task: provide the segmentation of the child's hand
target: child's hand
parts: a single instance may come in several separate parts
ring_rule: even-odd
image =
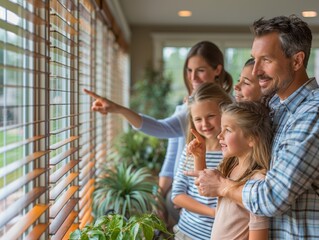
[[[205,158],[206,151],[206,147],[205,140],[195,129],[191,129],[191,131],[195,138],[188,144],[187,149],[187,153],[193,155],[194,158]]]
[[[188,145],[187,148],[187,154],[191,154],[193,156],[194,160],[194,170],[202,170],[206,168],[206,145],[205,140],[196,130],[192,129],[191,129],[192,134],[195,136],[195,140],[194,138]]]

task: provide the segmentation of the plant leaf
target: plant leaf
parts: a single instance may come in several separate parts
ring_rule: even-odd
[[[81,238],[81,231],[78,229],[76,230],[70,234],[70,235],[69,239],[72,240],[80,240]]]
[[[146,240],[152,240],[154,235],[154,230],[151,226],[147,225],[142,225],[143,234]]]

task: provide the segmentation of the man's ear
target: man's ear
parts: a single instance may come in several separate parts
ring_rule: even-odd
[[[305,54],[303,51],[300,51],[296,53],[293,56],[293,69],[296,71],[300,69],[302,67],[303,67],[304,64]]]

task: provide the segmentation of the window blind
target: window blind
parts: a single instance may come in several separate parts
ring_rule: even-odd
[[[114,48],[120,49],[112,32],[111,26],[106,22],[99,2],[87,0],[1,0],[0,6],[0,155],[0,239],[68,239],[69,233],[93,221],[92,210],[92,196],[94,189],[94,182],[97,175],[98,163],[105,164],[112,140],[123,129],[113,116],[107,117],[94,113],[90,110],[92,99],[81,92],[84,86],[108,97],[120,95],[127,96],[129,91],[122,89],[124,79],[120,67],[116,67],[117,76],[112,68],[120,64],[118,55],[114,55]],[[114,99],[122,103],[122,97]]]
[[[80,34],[79,51],[80,57],[79,64],[80,68],[79,83],[80,86],[79,95],[81,99],[79,103],[80,131],[80,155],[81,159],[80,170],[81,171],[79,180],[80,182],[80,188],[79,217],[80,223],[79,227],[81,228],[93,221],[92,212],[92,196],[94,189],[94,177],[96,153],[95,150],[96,136],[92,130],[95,124],[93,120],[93,114],[91,110],[91,99],[81,91],[84,87],[90,89],[94,88],[95,82],[94,67],[95,69],[95,59],[94,50],[96,46],[95,41],[96,41],[95,18],[94,12],[92,11],[93,7],[89,1],[82,0],[80,3],[80,19],[79,36]]]
[[[45,120],[47,111],[45,106],[48,102],[46,91],[48,76],[48,57],[46,53],[48,46],[48,40],[46,24],[48,20],[48,6],[43,1],[35,1],[31,3],[24,1],[13,1],[3,0],[0,4],[0,98],[1,105],[0,118],[0,208],[1,215],[0,222],[0,236],[4,239],[14,239],[40,236],[45,232],[48,226],[48,190],[44,180],[48,178],[48,169],[46,163],[49,157],[48,144],[49,137],[47,124]]]
[[[62,239],[67,233],[72,231],[79,226],[74,223],[78,213],[78,202],[79,198],[78,194],[79,184],[79,116],[77,104],[78,104],[78,43],[79,39],[78,32],[78,1],[66,1],[50,0],[50,76],[49,87],[50,103],[49,107],[50,113],[50,162],[49,160],[50,176],[49,180],[50,186],[50,212],[49,216],[50,220],[49,233],[51,239]]]
[[[101,17],[98,17],[96,23],[96,30],[99,29],[101,30],[96,32],[96,40],[97,46],[95,52],[96,58],[96,62],[94,71],[96,82],[96,90],[99,94],[103,96],[110,97],[110,87],[107,81],[108,73],[110,72],[108,59],[110,54],[108,50],[108,44],[113,44],[109,40],[109,35],[110,33],[107,27],[103,25]],[[97,143],[95,148],[96,154],[97,168],[96,175],[98,175],[101,168],[106,165],[107,153],[107,145],[108,141],[107,136],[109,132],[109,129],[107,129],[107,122],[110,117],[108,114],[107,116],[102,118],[96,115],[96,122],[94,131],[96,135]]]

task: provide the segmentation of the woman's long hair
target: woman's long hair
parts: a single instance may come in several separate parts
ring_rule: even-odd
[[[216,69],[218,65],[222,65],[222,70],[220,75],[215,79],[211,79],[213,80],[219,85],[228,93],[232,92],[233,82],[232,76],[229,73],[225,71],[224,64],[224,58],[223,54],[219,48],[213,43],[209,41],[201,41],[196,44],[192,47],[188,53],[186,60],[184,64],[183,72],[184,76],[184,82],[190,96],[193,90],[188,78],[187,77],[187,72],[188,62],[191,57],[195,56],[199,56],[203,58],[213,69]]]

